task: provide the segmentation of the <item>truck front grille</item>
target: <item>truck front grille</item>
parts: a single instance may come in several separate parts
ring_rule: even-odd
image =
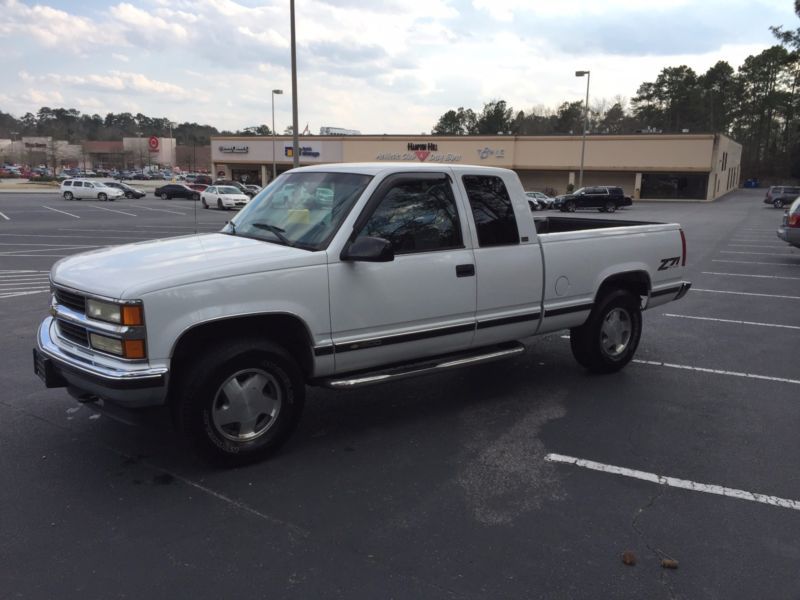
[[[58,288],[56,288],[54,292],[57,303],[80,313],[85,313],[85,297],[79,294]]]
[[[62,337],[77,344],[89,348],[89,340],[86,328],[58,319],[57,322],[59,331]]]

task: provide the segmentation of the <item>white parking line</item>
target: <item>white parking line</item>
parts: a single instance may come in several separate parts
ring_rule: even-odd
[[[721,254],[737,254],[754,255],[777,256],[800,256],[800,255],[794,254],[788,252],[782,253],[771,253],[759,252],[737,251],[720,251]]]
[[[185,216],[187,213],[162,209],[155,209],[142,206],[137,207],[141,209],[153,211],[163,212]]]
[[[34,294],[38,294],[42,293],[49,292],[49,289],[45,290],[31,291],[20,292],[4,293],[0,294],[0,299],[31,295]]]
[[[730,260],[716,259],[712,259],[712,262],[716,262],[738,264],[744,264],[767,265],[783,266],[794,267],[800,267],[800,264],[789,263],[781,262],[768,262],[748,261]]]
[[[670,368],[693,371],[712,374],[730,376],[776,382],[796,384],[800,385],[800,380],[768,376],[749,373],[731,371],[701,367],[697,367],[656,361],[652,361],[633,359],[632,362],[638,364]]]
[[[669,317],[708,321],[744,325],[778,328],[783,328],[795,330],[800,330],[800,326],[787,325],[767,323],[735,320],[684,315],[665,313],[663,316]]]
[[[90,208],[94,208],[100,210],[117,213],[129,216],[136,217],[138,216],[135,214],[117,210],[113,209],[104,208],[104,207],[93,206]]]
[[[733,273],[711,272],[702,272],[702,274],[705,274],[721,276],[746,277],[753,278],[774,279],[785,280],[800,280],[800,277],[775,276],[771,275],[761,275],[747,274]]]
[[[774,298],[789,299],[795,299],[800,300],[800,296],[779,295],[758,293],[743,292],[719,290],[692,288],[691,292],[710,293],[728,294],[735,295],[739,295]]]
[[[0,217],[4,218],[3,219],[8,221],[11,220],[8,216],[1,212],[0,213]]]
[[[727,247],[745,247],[768,248],[785,248],[785,244],[779,244],[781,243],[773,244],[760,244],[738,243],[730,243]]]
[[[79,246],[64,246],[52,248],[53,247],[43,248],[38,250],[29,248],[22,250],[8,251],[0,252],[0,256],[13,257],[27,252],[30,253],[54,251],[83,250],[95,248],[99,248],[101,246],[90,246],[83,245]]]
[[[81,218],[80,216],[61,210],[57,209],[47,206],[43,205],[42,207],[49,210],[63,214],[79,219]]]
[[[723,496],[765,504],[777,507],[800,510],[800,501],[793,500],[716,485],[700,483],[688,480],[659,475],[654,473],[621,467],[554,453],[545,456],[545,461],[572,465],[591,470],[633,478],[665,486]]]

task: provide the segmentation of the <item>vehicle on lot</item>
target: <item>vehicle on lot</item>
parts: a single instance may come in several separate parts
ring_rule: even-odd
[[[536,203],[537,210],[541,210],[548,209],[552,208],[554,199],[541,192],[535,191],[526,191],[525,194],[529,199]]]
[[[213,185],[219,185],[232,186],[238,188],[240,192],[245,194],[249,197],[253,197],[256,192],[251,191],[245,185],[240,182],[234,180],[218,179],[214,181]]]
[[[205,191],[209,186],[205,184],[204,184],[187,183],[186,186],[196,191],[201,192]]]
[[[202,175],[196,175],[194,179],[194,183],[199,184],[212,185],[212,179],[210,176],[201,174]]]
[[[135,173],[131,175],[130,179],[137,180],[150,180],[152,179],[149,174],[145,173]]]
[[[69,179],[63,181],[60,185],[60,190],[63,198],[67,201],[94,198],[103,201],[113,201],[124,196],[123,191],[114,187],[110,187],[99,181],[90,181],[83,179]]]
[[[214,206],[221,210],[226,210],[232,208],[240,208],[246,206],[251,197],[243,193],[237,188],[232,186],[218,185],[211,185],[201,193],[201,201],[204,208],[208,208]]]
[[[597,374],[618,371],[632,360],[642,332],[642,310],[680,299],[687,291],[685,238],[679,225],[564,217],[533,217],[516,173],[505,169],[464,165],[366,163],[304,167],[283,173],[218,232],[136,243],[67,257],[54,265],[50,276],[53,292],[51,311],[39,327],[34,355],[35,370],[48,387],[64,387],[79,400],[107,410],[168,404],[177,423],[200,453],[226,465],[247,463],[272,453],[289,437],[302,413],[306,384],[343,390],[520,355],[526,349],[519,340],[569,328],[572,352],[580,365]]]
[[[159,197],[164,200],[179,198],[199,200],[200,196],[200,193],[190,188],[184,184],[170,183],[156,188],[154,192],[155,196]]]
[[[796,186],[772,186],[768,188],[764,201],[765,204],[770,204],[776,208],[783,208],[783,207],[791,204],[800,194],[800,187]]]
[[[247,184],[243,186],[250,192],[251,192],[251,197],[255,195],[263,189],[262,186],[257,185],[253,184]]]
[[[116,182],[106,181],[102,184],[109,187],[118,189],[122,191],[125,198],[132,199],[139,199],[146,196],[145,192],[121,182]]]
[[[795,247],[800,248],[800,198],[797,198],[784,213],[782,223],[780,227],[777,231],[777,236],[784,241]]]
[[[559,197],[559,209],[563,212],[574,212],[579,209],[597,209],[602,212],[606,212],[613,213],[619,208],[632,205],[632,201],[630,197],[624,195],[622,188],[614,186],[595,186],[580,188],[572,193]]]

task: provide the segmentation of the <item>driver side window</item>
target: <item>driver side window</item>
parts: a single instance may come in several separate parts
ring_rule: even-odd
[[[455,199],[448,179],[443,177],[435,179],[421,179],[405,178],[388,189],[366,224],[359,233],[358,238],[367,236],[383,238],[391,242],[395,255],[451,249],[463,247],[461,231]]]

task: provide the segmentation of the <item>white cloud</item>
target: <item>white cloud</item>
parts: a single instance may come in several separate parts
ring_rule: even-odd
[[[122,62],[128,63],[130,61],[129,57],[123,54],[117,53],[112,53],[112,58],[113,58]]]
[[[168,22],[159,16],[155,16],[128,3],[122,3],[111,7],[109,12],[115,19],[124,24],[135,34],[150,39],[154,39],[165,34],[176,37],[178,42],[184,40],[189,36],[187,29],[181,24]],[[163,36],[160,41],[164,41]],[[171,42],[171,38],[166,39]]]

